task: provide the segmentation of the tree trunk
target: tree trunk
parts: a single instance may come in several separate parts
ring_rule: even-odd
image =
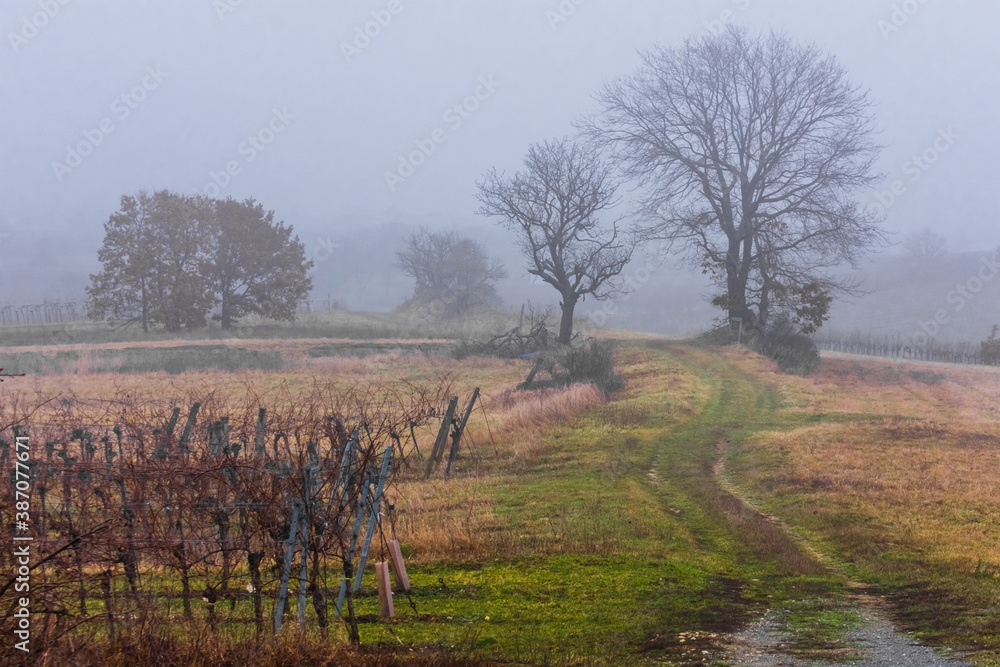
[[[757,323],[760,329],[763,330],[766,326],[770,311],[770,287],[765,284],[761,291],[760,306],[759,304]]]
[[[730,240],[726,264],[726,281],[728,305],[728,314],[730,323],[734,330],[740,326],[733,323],[733,318],[741,318],[744,328],[751,324],[753,320],[753,314],[747,305],[746,295],[748,271],[744,271],[745,263],[741,258],[740,241]],[[750,249],[745,250],[748,254]]]
[[[142,303],[141,308],[141,322],[144,333],[148,333],[148,295],[146,289],[145,282],[141,286],[141,299]]]
[[[221,326],[224,329],[230,329],[232,325],[230,314],[228,289],[224,286],[222,290],[222,294],[220,310]]]
[[[564,295],[563,300],[560,304],[562,312],[558,342],[564,345],[568,345],[571,340],[573,332],[573,322],[574,312],[578,297],[574,294],[569,296]]]

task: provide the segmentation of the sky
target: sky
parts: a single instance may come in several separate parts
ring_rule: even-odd
[[[354,2],[235,0],[4,0],[0,7],[0,286],[4,303],[77,297],[95,269],[104,223],[126,193],[163,189],[241,199],[252,196],[297,230],[311,257],[326,257],[339,238],[388,223],[484,229],[492,223],[476,216],[475,182],[488,168],[516,171],[530,143],[574,133],[574,121],[596,109],[594,94],[604,83],[636,71],[643,48],[681,45],[685,39],[735,23],[756,31],[775,29],[838,57],[852,82],[871,91],[885,149],[879,166],[887,181],[863,200],[886,211],[886,228],[897,239],[926,226],[946,234],[953,250],[991,249],[1000,243],[995,167],[1000,149],[998,43],[1000,4],[983,0],[850,0],[838,2],[775,0],[654,1],[566,0],[366,0]],[[392,257],[372,257],[389,269]]]

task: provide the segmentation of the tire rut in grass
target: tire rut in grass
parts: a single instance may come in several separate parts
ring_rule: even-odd
[[[769,609],[762,619],[724,638],[723,665],[734,667],[804,667],[818,665],[852,665],[856,667],[893,667],[903,665],[915,667],[940,667],[972,664],[955,658],[938,655],[934,650],[898,633],[888,619],[885,600],[871,593],[867,585],[851,580],[831,557],[821,552],[779,517],[757,509],[754,504],[726,475],[726,461],[731,442],[724,440],[717,445],[712,477],[716,484],[759,520],[771,526],[813,561],[843,577],[850,592],[840,599],[816,598],[797,601],[799,606],[806,608],[806,622],[795,627],[794,614],[803,612],[787,605],[784,609]],[[843,623],[838,630],[836,620],[855,618],[854,624]]]

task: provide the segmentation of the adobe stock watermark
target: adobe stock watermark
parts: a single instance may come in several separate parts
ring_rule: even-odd
[[[884,40],[888,41],[893,34],[899,31],[913,19],[928,2],[930,0],[905,0],[898,4],[894,4],[888,18],[880,18],[877,22],[877,26]]]
[[[215,12],[220,21],[224,21],[227,14],[235,12],[237,8],[243,5],[244,0],[213,0],[212,5]]]
[[[939,128],[936,137],[928,147],[918,154],[914,155],[902,165],[902,174],[907,176],[910,184],[917,182],[937,163],[943,154],[948,152],[961,137],[950,125],[946,128]],[[884,215],[908,190],[907,182],[902,179],[896,179],[889,185],[889,189],[879,192],[875,196],[878,201],[870,204],[870,208],[879,215]]]
[[[312,256],[313,261],[318,265],[324,263],[332,257],[336,251],[340,249],[341,245],[328,235],[325,237],[317,237],[316,242],[316,247],[313,249]]]
[[[945,300],[951,307],[950,311],[946,308],[939,308],[931,319],[918,322],[917,329],[910,338],[911,344],[921,348],[927,346],[943,328],[950,323],[953,316],[959,313],[968,305],[976,299],[990,281],[1000,273],[1000,253],[994,252],[993,256],[982,258],[976,271],[965,282],[958,284],[946,295]]]
[[[169,75],[158,66],[149,66],[140,82],[130,90],[114,98],[110,105],[110,110],[114,117],[105,117],[98,122],[96,127],[82,130],[83,139],[72,145],[66,145],[66,153],[63,161],[53,161],[51,166],[58,182],[62,183],[66,176],[80,166],[83,162],[116,128],[118,123],[125,121],[140,104],[147,99],[150,92],[157,89]]]
[[[17,53],[25,46],[60,13],[61,8],[69,4],[72,0],[36,0],[39,10],[28,16],[22,17],[21,23],[17,32],[8,32],[8,39],[14,52]]]
[[[15,609],[12,614],[14,621],[14,634],[19,641],[14,644],[15,649],[30,654],[31,623],[32,546],[34,527],[32,520],[32,492],[34,484],[32,472],[32,453],[29,438],[15,430],[15,448],[13,460],[14,467],[11,477],[14,484],[14,491],[10,507],[14,508],[14,516],[12,545],[15,562],[13,569],[13,592],[21,596],[15,596]]]
[[[362,24],[355,27],[352,38],[350,42],[344,41],[340,42],[340,49],[347,63],[351,63],[352,59],[358,56],[371,45],[372,41],[379,37],[384,29],[388,28],[395,18],[404,11],[405,6],[402,0],[389,0],[385,7],[371,12],[371,19]]]
[[[727,25],[735,18],[736,14],[732,9],[727,8],[722,10],[716,18],[702,22],[705,28],[699,35],[700,38],[704,38],[721,35],[725,30]],[[744,11],[748,9],[751,4],[751,0],[730,0],[731,4],[739,10]]]
[[[550,9],[545,11],[545,17],[551,29],[554,33],[560,25],[568,21],[576,12],[579,7],[586,3],[586,0],[561,0],[558,6],[555,10]]]
[[[643,263],[637,267],[629,269],[628,273],[624,275],[623,282],[626,289],[625,294],[616,299],[610,299],[600,302],[600,307],[588,314],[589,319],[598,326],[604,326],[620,309],[622,304],[630,300],[636,291],[648,283],[663,263],[665,248],[659,245],[643,249]]]
[[[255,133],[250,135],[235,148],[237,155],[242,156],[244,160],[236,158],[228,160],[221,171],[209,171],[209,181],[200,189],[195,190],[195,194],[202,194],[211,198],[216,198],[232,182],[232,178],[238,175],[242,172],[244,165],[254,161],[275,139],[277,135],[285,131],[295,116],[288,112],[287,108],[274,108],[270,119],[267,124]]]
[[[441,118],[447,128],[438,126],[425,137],[414,141],[415,149],[406,154],[399,154],[397,168],[393,171],[384,171],[384,177],[390,192],[395,192],[396,188],[412,175],[437,151],[438,147],[448,141],[449,133],[458,130],[479,108],[481,104],[489,99],[502,84],[494,79],[492,74],[479,77],[479,82],[473,93],[460,102],[456,103],[447,109]]]

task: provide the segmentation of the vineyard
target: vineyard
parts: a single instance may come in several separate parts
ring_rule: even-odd
[[[325,636],[334,616],[344,616],[352,642],[359,642],[352,599],[361,586],[367,560],[389,561],[398,551],[392,489],[416,445],[414,430],[440,415],[451,387],[351,390],[316,383],[307,393],[274,398],[269,406],[250,390],[241,400],[208,395],[182,408],[123,393],[104,400],[13,398],[1,406],[0,460],[5,471],[0,493],[19,502],[2,504],[3,544],[30,545],[32,556],[28,576],[0,580],[0,597],[14,601],[30,579],[31,653],[43,653],[47,648],[137,636],[173,627],[179,634],[196,626],[238,637],[276,633],[290,617],[302,628],[309,624]],[[2,633],[15,637],[17,605],[5,605]],[[16,554],[5,549],[0,559],[5,573],[17,571]],[[6,658],[18,655],[8,643]]]
[[[878,335],[860,332],[846,333],[822,330],[813,337],[818,349],[829,351],[908,360],[969,364],[980,364],[984,362],[980,357],[981,347],[979,343],[947,341],[928,339],[919,344],[906,337],[898,335]]]

